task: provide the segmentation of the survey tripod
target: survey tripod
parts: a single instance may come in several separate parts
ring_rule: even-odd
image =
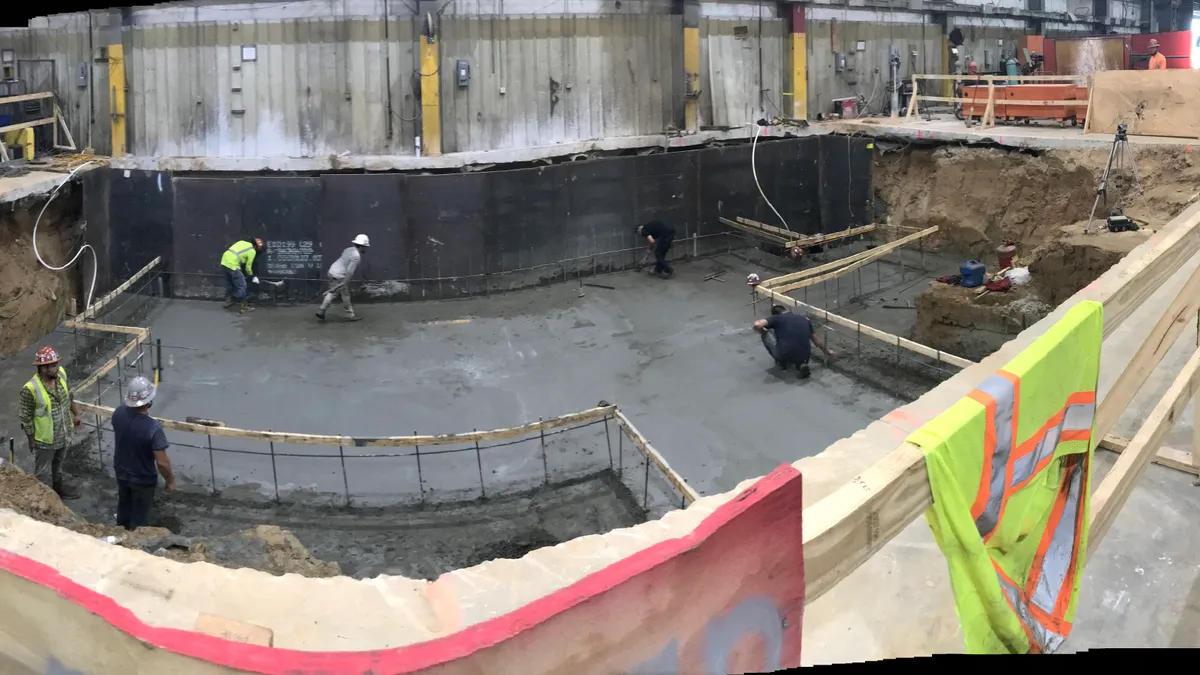
[[[1140,181],[1135,162],[1131,156],[1127,134],[1127,125],[1119,122],[1106,166],[1100,178],[1096,196],[1084,233],[1090,234],[1096,210],[1102,198],[1108,207],[1107,186],[1115,162],[1118,171],[1127,168],[1132,171],[1136,187],[1140,189]]]

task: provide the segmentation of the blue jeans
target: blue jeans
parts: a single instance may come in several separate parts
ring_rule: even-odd
[[[240,301],[246,299],[246,281],[244,273],[240,269],[232,270],[226,267],[221,267],[225,271],[226,283],[226,295]]]

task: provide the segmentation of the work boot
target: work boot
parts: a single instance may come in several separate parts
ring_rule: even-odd
[[[808,379],[810,376],[810,368],[808,364],[802,364],[798,366],[798,379]]]
[[[348,314],[344,317],[346,321],[353,322],[360,321],[362,318],[354,314]]]
[[[67,485],[61,481],[55,483],[53,490],[59,495],[62,500],[73,500],[79,498],[79,494],[77,490]]]
[[[244,300],[241,304],[239,311],[239,314],[245,314],[250,311],[253,311],[254,308],[250,307],[248,301]]]
[[[315,314],[317,318],[321,321],[324,321],[326,317],[325,310],[321,309],[322,310],[318,310]]]
[[[232,296],[226,295],[224,301],[223,308],[227,309],[233,306],[235,302]]]

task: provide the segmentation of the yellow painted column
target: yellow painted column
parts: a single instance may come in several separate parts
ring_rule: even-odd
[[[433,25],[426,25],[426,34],[420,37],[421,120],[421,149],[423,154],[429,156],[440,156],[442,152],[440,112],[439,47],[437,30]]]
[[[123,49],[123,44],[108,45],[107,51],[109,68],[111,130],[111,156],[115,157],[124,156],[127,152],[126,107],[126,88]]]
[[[805,16],[805,6],[797,3],[793,6],[792,21],[791,67],[792,89],[792,117],[798,119],[807,119],[807,50]]]
[[[700,90],[699,81],[700,44],[699,27],[686,27],[683,29],[684,35],[684,57],[685,79],[685,129],[690,132],[698,131],[699,127],[698,108],[698,99]]]
[[[683,59],[685,82],[685,106],[684,115],[685,129],[689,132],[699,131],[699,117],[698,106],[701,89],[700,82],[700,0],[683,0]]]

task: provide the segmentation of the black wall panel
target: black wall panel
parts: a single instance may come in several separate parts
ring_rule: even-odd
[[[98,298],[117,285],[112,282],[110,242],[111,238],[109,214],[111,178],[109,174],[114,173],[114,169],[102,168],[83,173],[81,179],[83,191],[82,210],[82,218],[86,222],[85,241],[92,246],[96,253],[96,285],[94,291],[94,297]],[[81,275],[83,286],[79,291],[80,311],[91,282],[92,262],[86,255],[81,258],[83,266]]]
[[[408,235],[408,215],[405,206],[406,176],[402,174],[328,174],[322,176],[318,239],[324,262],[322,276],[333,261],[358,233],[367,234],[372,244],[360,263],[358,279],[375,281],[405,279],[410,278],[409,257],[411,246]]]
[[[567,257],[566,239],[569,207],[568,184],[571,170],[569,166],[560,165],[541,168],[493,172],[487,174],[493,206],[487,232],[490,271],[494,273],[521,270],[543,265],[555,265]],[[560,273],[556,268],[537,271],[541,277],[549,279]]]
[[[255,263],[255,273],[263,277],[293,279],[319,279],[344,246],[333,245],[337,253],[322,249],[319,237],[319,221],[321,194],[321,179],[314,177],[250,177],[242,179],[242,228],[244,238],[261,237],[266,241],[266,250]]]
[[[406,181],[410,278],[414,280],[413,296],[417,298],[430,297],[452,297],[458,294],[480,292],[483,288],[487,264],[484,229],[487,222],[488,174],[410,176]],[[415,281],[443,279],[439,282]]]
[[[823,232],[832,232],[868,223],[872,215],[869,203],[871,195],[871,139],[824,135],[819,137],[820,153],[820,213]]]
[[[112,281],[117,284],[130,277],[156,256],[164,257],[164,269],[168,269],[173,248],[173,230],[172,226],[174,203],[171,175],[165,172],[135,171],[121,171],[110,173],[109,200],[110,258]]]
[[[636,246],[634,229],[640,186],[630,171],[629,162],[618,159],[607,159],[590,162],[580,162],[564,165],[568,178],[566,211],[560,231],[563,246],[562,251],[565,270],[568,275],[580,273],[590,274],[593,267],[604,270],[627,266],[630,255],[596,256],[597,253],[622,250]]]
[[[99,254],[98,293],[116,284],[157,255],[165,256],[175,294],[188,297],[222,297],[225,283],[218,264],[223,251],[237,239],[260,236],[269,244],[255,269],[261,277],[293,279],[282,289],[264,295],[295,300],[310,299],[331,263],[359,232],[370,235],[373,246],[364,258],[359,278],[371,299],[413,299],[449,297],[525,286],[635,265],[641,259],[643,242],[633,232],[635,226],[656,218],[673,224],[678,232],[677,257],[693,253],[690,237],[698,234],[697,253],[724,249],[731,241],[718,217],[746,217],[775,225],[781,224],[755,186],[749,143],[721,147],[575,162],[530,169],[435,175],[371,174],[328,174],[320,176],[178,177],[152,172],[94,171],[83,177],[87,237]],[[871,221],[871,140],[838,135],[761,141],[754,152],[762,188],[796,233],[830,232]]]
[[[174,237],[171,269],[172,294],[178,297],[223,297],[225,283],[219,262],[224,251],[242,235],[241,180],[234,178],[189,178],[172,179],[174,197],[173,220]]]

